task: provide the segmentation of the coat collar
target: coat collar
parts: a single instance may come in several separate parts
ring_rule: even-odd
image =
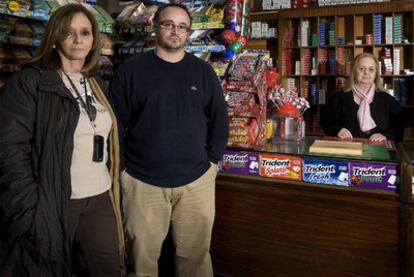
[[[49,93],[54,93],[64,97],[74,98],[70,92],[66,87],[63,82],[61,77],[57,71],[58,70],[40,68],[36,65],[31,64],[27,66],[30,67],[38,71],[40,75],[39,81],[39,85],[38,87],[39,91]]]
[[[41,72],[39,85],[39,89],[44,92],[52,92],[65,97],[71,97],[72,96],[69,91],[65,86],[63,82],[61,77],[56,70],[43,69],[39,72]]]

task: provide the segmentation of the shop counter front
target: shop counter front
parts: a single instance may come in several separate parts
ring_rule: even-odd
[[[411,240],[409,215],[412,221],[412,210],[404,208],[404,202],[401,198],[401,187],[409,184],[402,184],[400,178],[406,168],[402,158],[404,150],[391,144],[380,147],[375,145],[364,145],[364,156],[331,155],[309,154],[309,148],[317,138],[310,137],[300,142],[290,142],[268,145],[259,151],[244,151],[237,149],[228,149],[223,158],[222,171],[218,175],[216,185],[216,218],[213,233],[211,251],[215,273],[220,276],[412,276],[411,264],[412,250],[408,245]]]
[[[402,229],[408,230],[402,234],[402,251],[407,254],[407,259],[402,262],[407,263],[402,265],[407,269],[407,276],[414,276],[414,192],[414,179],[413,175],[414,161],[414,142],[406,142],[400,144],[401,149],[403,149],[402,153],[404,154],[405,166],[405,170],[403,170],[402,182],[407,184],[407,186],[403,186],[402,196],[404,204],[402,206],[402,211],[401,215],[402,223]]]
[[[404,142],[399,145],[402,150],[402,154],[403,154],[406,167],[404,171],[405,175],[403,175],[403,179],[404,177],[407,184],[411,182],[411,186],[404,187],[402,188],[407,190],[403,192],[404,198],[407,202],[414,203],[414,178],[413,174],[414,162],[414,142]]]

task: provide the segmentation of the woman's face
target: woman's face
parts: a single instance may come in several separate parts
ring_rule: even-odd
[[[88,18],[84,13],[79,12],[74,14],[66,35],[66,39],[61,42],[58,51],[61,57],[63,63],[67,61],[77,61],[84,62],[92,47],[94,39],[93,34],[92,25]]]
[[[376,75],[376,67],[375,60],[369,57],[365,57],[360,60],[360,61],[356,71],[357,71],[356,77],[357,84],[362,85],[371,85],[374,83]]]

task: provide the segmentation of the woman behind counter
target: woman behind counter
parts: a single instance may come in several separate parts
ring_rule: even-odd
[[[90,276],[120,276],[123,250],[123,236],[119,204],[118,177],[119,163],[116,119],[106,97],[94,76],[99,68],[98,60],[100,43],[98,26],[92,14],[80,4],[69,4],[58,9],[51,17],[46,27],[42,41],[33,63],[11,77],[0,99],[0,276],[57,276],[61,277],[72,276],[78,255],[81,250]],[[79,245],[80,251],[75,250],[74,245]]]
[[[336,136],[341,139],[364,138],[368,138],[372,141],[383,141],[388,139],[401,141],[403,132],[402,117],[402,109],[399,103],[390,95],[383,90],[380,77],[380,73],[378,60],[371,54],[367,53],[362,53],[355,57],[351,74],[349,78],[349,88],[343,92],[337,93],[328,104],[322,122],[322,128],[325,134],[329,136]]]

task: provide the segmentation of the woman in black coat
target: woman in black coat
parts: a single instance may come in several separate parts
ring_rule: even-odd
[[[119,202],[119,161],[116,119],[101,86],[94,77],[99,68],[98,60],[100,43],[98,26],[93,16],[83,5],[69,4],[58,9],[50,18],[33,63],[11,77],[0,97],[0,276],[10,277],[23,276],[74,276],[74,267],[71,259],[78,256],[77,244],[86,258],[86,266],[91,276],[120,276],[123,251],[123,236]]]
[[[351,75],[349,79],[349,88],[343,92],[338,92],[328,104],[322,118],[322,128],[325,134],[331,136],[336,136],[341,139],[364,138],[368,138],[372,141],[383,141],[386,139],[392,139],[401,140],[403,131],[402,109],[399,103],[390,95],[384,91],[382,87],[378,60],[371,54],[367,53],[363,53],[354,58]]]

